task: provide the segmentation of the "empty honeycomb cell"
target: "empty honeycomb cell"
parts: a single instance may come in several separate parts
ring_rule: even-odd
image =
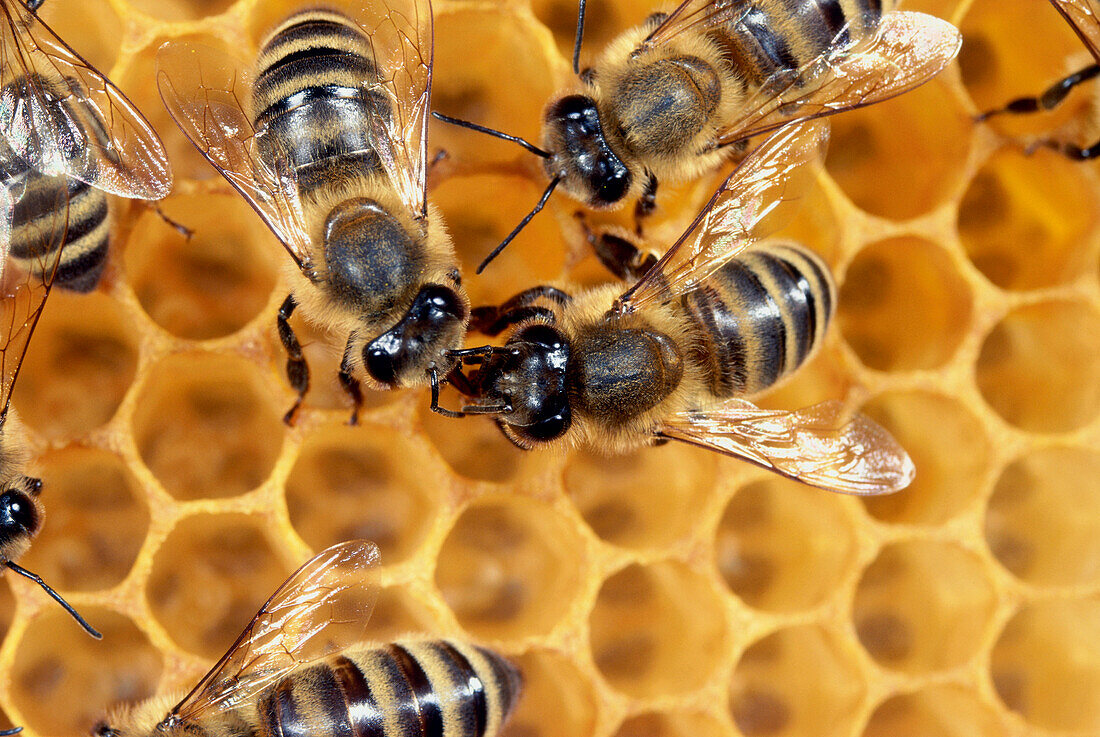
[[[115,612],[93,607],[82,607],[82,613],[105,636],[102,641],[91,639],[62,609],[52,606],[36,618],[17,645],[10,673],[11,698],[28,728],[39,734],[89,734],[96,723],[105,717],[108,709],[119,704],[142,700],[154,695],[164,662],[157,649],[129,618]]]
[[[422,447],[412,445],[403,437],[386,428],[368,423],[357,427],[342,425],[326,426],[308,437],[286,482],[286,499],[292,525],[310,546],[319,550],[348,539],[368,539],[378,544],[382,561],[388,565],[404,561],[416,551],[431,527],[448,485],[445,473],[432,473],[433,464]]]
[[[938,525],[952,519],[974,502],[981,490],[994,451],[980,419],[955,399],[926,391],[894,391],[876,397],[861,408],[863,412],[890,431],[911,456],[917,470],[915,480],[905,489],[893,494],[860,498],[868,512],[881,521],[900,524]]]
[[[494,423],[484,418],[470,417],[462,419],[448,418],[431,411],[428,401],[421,403],[419,414],[421,425],[426,435],[451,469],[456,473],[468,479],[504,483],[515,477],[522,467],[524,460],[532,457],[531,453],[520,449],[507,440]],[[463,400],[456,392],[444,390],[440,404],[457,410]]]
[[[1096,225],[1097,198],[1094,185],[1081,165],[1053,152],[1041,150],[1030,156],[1006,147],[993,155],[973,178],[961,200],[958,215],[959,237],[971,261],[992,283],[1004,289],[1027,290],[1056,285],[1073,279],[1081,272],[1089,252],[1087,236]]]
[[[990,661],[992,681],[998,695],[1007,708],[1021,715],[1029,724],[1043,729],[1093,734],[1100,730],[1100,602],[1094,596],[1089,598],[1041,601],[1027,604],[1009,620],[992,650]]]
[[[512,659],[522,673],[524,680],[523,696],[502,733],[502,737],[589,737],[596,733],[597,715],[597,701],[592,685],[567,655],[539,648]]]
[[[866,684],[856,665],[854,654],[830,632],[816,625],[800,625],[779,630],[750,645],[744,652],[733,673],[729,698],[729,710],[739,733],[745,737],[780,735],[784,737],[840,737],[850,734],[866,691]]]
[[[863,732],[861,737],[998,737],[1006,733],[1005,726],[988,705],[981,702],[973,691],[961,687],[948,685],[927,687],[919,691],[892,696],[877,706]]]
[[[864,572],[856,590],[853,607],[853,618],[859,640],[871,656],[882,665],[908,673],[926,673],[951,668],[966,662],[977,655],[997,606],[996,595],[988,574],[977,557],[952,543],[916,540],[890,544],[882,549],[878,556]]]
[[[645,565],[632,564],[610,576],[602,585],[589,618],[590,649],[597,668],[612,686],[624,694],[639,698],[691,692],[708,684],[724,661],[728,646],[728,638],[721,601],[707,579],[676,560]]]
[[[985,522],[985,535],[992,552],[1005,567],[1023,580],[1042,586],[1086,585],[1100,583],[1100,500],[1092,483],[1081,484],[1081,479],[1100,479],[1100,453],[1082,448],[1056,447],[1036,450],[1011,463],[998,479],[988,506]]]
[[[234,356],[194,352],[168,356],[153,367],[144,386],[133,419],[136,442],[141,458],[169,493],[180,499],[210,498],[234,496],[255,488],[269,476],[280,450],[285,429],[280,414],[272,404],[266,376],[250,361]],[[201,457],[203,463],[195,463],[196,456]]]
[[[96,0],[75,4],[54,0],[46,0],[35,14],[63,39],[72,40],[76,51],[103,74],[109,75],[119,56],[119,49],[122,36],[120,19],[108,0]]]
[[[189,652],[213,660],[225,652],[263,604],[293,569],[278,557],[264,529],[268,525],[261,519],[239,514],[199,514],[185,519],[176,526],[156,552],[146,586],[146,596],[154,616],[178,645]]]
[[[138,333],[118,304],[102,293],[77,295],[58,289],[52,293],[36,329],[20,373],[19,385],[12,399],[23,420],[50,441],[80,437],[108,422],[114,415],[135,377],[138,358]]]
[[[142,12],[149,14],[162,21],[172,22],[194,20],[223,13],[231,7],[236,0],[129,0],[134,7]]]
[[[668,544],[690,533],[699,521],[699,510],[704,507],[714,488],[717,459],[685,445],[672,443],[656,448],[644,448],[627,455],[609,456],[587,451],[572,453],[563,474],[566,491],[592,530],[605,541],[626,547],[656,547]],[[664,473],[669,468],[679,469],[675,474]]]
[[[569,609],[585,577],[585,563],[579,538],[572,522],[544,502],[522,497],[489,495],[473,502],[464,510],[443,542],[437,559],[435,582],[460,624],[474,636],[483,639],[513,639],[544,634],[554,628]]]
[[[125,265],[130,283],[142,307],[157,324],[176,336],[198,340],[225,336],[237,331],[259,314],[269,300],[276,280],[277,267],[287,255],[245,201],[238,194],[176,195],[160,205],[169,217],[191,229],[194,235],[187,239],[150,210],[139,218],[126,251]]]
[[[437,618],[426,606],[407,590],[397,585],[381,589],[365,632],[364,641],[369,640],[376,642],[391,642],[411,635],[436,634],[440,631]],[[382,561],[388,560],[383,554]]]
[[[967,284],[959,275],[949,256],[942,248],[920,238],[902,237],[879,242],[861,250],[849,266],[839,293],[838,322],[845,339],[867,367],[885,371],[901,371],[936,368],[949,360],[970,329],[972,298]]]
[[[781,612],[805,609],[819,604],[837,591],[838,586],[854,566],[856,549],[853,522],[843,508],[844,500],[792,481],[778,478],[752,483],[738,490],[727,506],[718,527],[715,543],[715,552],[718,568],[731,591],[749,605],[759,609]]]
[[[614,737],[724,737],[728,732],[728,728],[713,717],[703,713],[693,712],[677,712],[673,713],[651,712],[629,718],[623,722]]]
[[[149,522],[149,514],[142,489],[121,458],[103,450],[72,446],[60,450],[52,451],[40,457],[35,471],[44,482],[41,498],[46,509],[45,524],[22,563],[58,588],[73,591],[111,588],[123,580],[133,564],[143,543]]]
[[[1004,420],[1025,431],[1053,433],[1073,430],[1092,421],[1100,408],[1100,317],[1094,307],[1084,302],[1068,301],[1053,301],[1023,306],[1009,313],[985,338],[975,368],[977,384],[985,400]]]
[[[904,220],[927,213],[953,196],[962,178],[958,163],[968,157],[971,122],[947,83],[941,76],[909,93],[885,102],[832,117],[832,137],[826,162],[827,171],[848,197],[860,208],[871,214],[896,220]]]

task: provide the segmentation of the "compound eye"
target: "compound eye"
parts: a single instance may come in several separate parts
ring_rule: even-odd
[[[519,342],[531,343],[543,346],[553,351],[561,350],[565,344],[563,337],[559,331],[547,325],[537,324],[528,327],[515,336],[514,341]]]
[[[38,514],[33,502],[22,492],[10,490],[0,496],[0,527],[17,528],[30,531],[37,528],[38,520]]]
[[[380,383],[389,385],[396,383],[396,365],[393,347],[382,341],[385,335],[366,346],[363,352],[364,365],[371,377]]]
[[[561,411],[554,415],[543,418],[531,425],[522,428],[523,433],[534,440],[543,441],[553,440],[564,434],[571,424],[571,416],[568,407],[563,407]]]
[[[421,297],[430,305],[433,310],[461,319],[465,316],[465,309],[453,289],[438,285],[431,285],[424,288],[421,293]]]

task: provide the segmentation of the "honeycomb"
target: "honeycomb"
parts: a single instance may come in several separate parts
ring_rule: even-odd
[[[1100,734],[1100,171],[1042,151],[1026,157],[1020,141],[1052,132],[1076,132],[1092,114],[1094,90],[1080,89],[1055,113],[974,125],[973,114],[1039,89],[1084,59],[1079,41],[1053,10],[1034,0],[915,0],[909,5],[960,24],[966,40],[959,61],[936,81],[891,102],[837,117],[826,169],[784,235],[801,239],[827,258],[840,283],[839,317],[823,350],[796,378],[760,401],[788,409],[837,396],[856,403],[896,434],[917,462],[917,481],[902,494],[865,500],[822,493],[699,450],[669,445],[610,460],[590,453],[521,453],[486,420],[448,420],[429,412],[426,390],[371,394],[360,427],[351,427],[335,374],[341,340],[298,324],[315,384],[296,428],[279,421],[292,400],[274,327],[287,255],[245,203],[201,160],[164,112],[153,85],[154,51],[170,38],[250,48],[280,9],[258,0],[49,0],[41,14],[142,107],[161,132],[178,176],[164,210],[196,231],[188,242],[140,203],[121,203],[104,284],[90,297],[54,293],[33,341],[14,401],[27,425],[47,511],[45,527],[23,563],[59,588],[106,637],[94,642],[32,584],[8,574],[0,586],[0,707],[28,736],[84,734],[108,706],[191,685],[223,651],[274,587],[312,552],[349,537],[369,537],[381,547],[383,591],[369,629],[378,639],[413,633],[470,638],[514,657],[526,675],[527,692],[506,733],[512,737],[897,737]],[[534,202],[543,184],[532,158],[509,144],[433,123],[430,143],[451,155],[433,174],[433,197],[447,216],[474,303],[498,302],[521,288],[559,278],[588,286],[608,279],[585,247],[572,203],[558,197],[481,279],[471,269]],[[437,0],[435,109],[537,139],[542,102],[567,80],[576,5],[570,0]],[[723,174],[663,191],[650,234],[665,244],[689,221]],[[585,55],[652,10],[646,0],[590,3]]]

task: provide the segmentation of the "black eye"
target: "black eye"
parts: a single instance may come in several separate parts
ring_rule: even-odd
[[[540,441],[549,441],[557,438],[564,434],[571,424],[571,413],[566,405],[557,413],[551,416],[543,417],[531,425],[522,428],[522,432],[532,439]]]
[[[521,342],[532,343],[546,347],[553,351],[558,351],[564,346],[564,340],[560,332],[549,325],[535,324],[526,328],[513,339],[514,342]]]
[[[0,496],[0,527],[17,528],[30,531],[36,529],[38,524],[38,514],[32,501],[20,491],[8,491]]]
[[[385,335],[366,346],[363,352],[363,357],[366,370],[376,381],[385,384],[392,384],[396,381],[395,348],[390,342],[382,339],[389,336]]]

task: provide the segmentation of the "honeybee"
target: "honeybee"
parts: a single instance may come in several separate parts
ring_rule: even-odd
[[[1001,108],[984,112],[976,117],[979,122],[1000,114],[1026,114],[1052,110],[1063,102],[1073,88],[1100,75],[1100,39],[1100,6],[1093,0],[1049,0],[1055,9],[1064,17],[1084,43],[1096,61],[1072,73],[1056,82],[1038,96],[1014,99]],[[1069,141],[1046,139],[1035,142],[1031,148],[1042,146],[1052,149],[1074,160],[1087,160],[1100,156],[1100,139],[1084,147]]]
[[[962,37],[951,24],[923,13],[895,11],[891,0],[684,0],[672,13],[656,12],[643,24],[625,32],[607,46],[591,68],[578,71],[584,16],[582,0],[573,63],[582,87],[555,96],[544,109],[542,148],[518,138],[436,113],[440,119],[514,141],[542,158],[549,182],[538,204],[478,267],[479,274],[545,204],[556,187],[594,209],[617,208],[628,198],[639,197],[636,213],[639,220],[654,209],[658,181],[686,181],[714,169],[748,138],[791,122],[820,117],[882,101],[916,87],[938,74],[957,55]]]
[[[364,541],[350,541],[328,548],[302,566],[267,601],[227,653],[186,697],[165,713],[173,698],[157,699],[117,712],[95,728],[95,737],[152,737],[156,735],[255,735],[261,737],[332,734],[391,737],[494,737],[520,694],[521,675],[507,660],[490,651],[455,640],[405,641],[372,647],[349,647],[361,637],[377,596],[370,576],[379,559],[376,546]]]
[[[545,285],[520,294],[498,308],[476,309],[472,326],[492,333],[514,325],[504,345],[461,350],[465,362],[479,366],[455,385],[474,397],[462,413],[493,415],[504,434],[522,449],[555,442],[620,453],[666,438],[736,456],[801,482],[848,494],[878,494],[905,488],[915,474],[910,458],[888,432],[864,416],[846,412],[841,401],[829,401],[793,412],[766,410],[741,397],[765,390],[803,364],[823,338],[836,301],[836,288],[825,264],[807,249],[790,245],[763,245],[745,250],[784,217],[821,159],[828,129],[815,123],[783,127],[749,155],[719,189],[678,241],[624,293],[614,283],[574,295]]]
[[[39,250],[47,245],[61,252],[55,273],[38,272],[36,276],[78,293],[95,289],[106,262],[112,210],[107,194],[152,201],[165,197],[171,189],[172,172],[162,145],[151,125],[120,91],[55,34],[34,12],[43,0],[25,6],[15,0],[0,0],[3,17],[0,39],[0,181],[10,194],[6,215],[11,241],[5,254],[23,269],[32,271],[55,260]],[[65,210],[68,222],[59,224],[50,208]]]
[[[252,205],[290,253],[296,268],[289,271],[292,290],[278,311],[277,330],[288,355],[286,376],[299,395],[284,420],[291,424],[310,385],[309,369],[288,319],[299,304],[307,320],[348,336],[338,377],[353,402],[353,425],[361,404],[360,374],[374,388],[412,387],[440,381],[456,363],[447,354],[463,340],[470,309],[440,213],[426,199],[426,128],[431,92],[433,22],[429,0],[375,0],[355,5],[353,14],[317,7],[293,13],[264,39],[256,63],[247,64],[206,46],[174,42],[163,45],[158,55],[160,93],[173,118],[198,149]]]

